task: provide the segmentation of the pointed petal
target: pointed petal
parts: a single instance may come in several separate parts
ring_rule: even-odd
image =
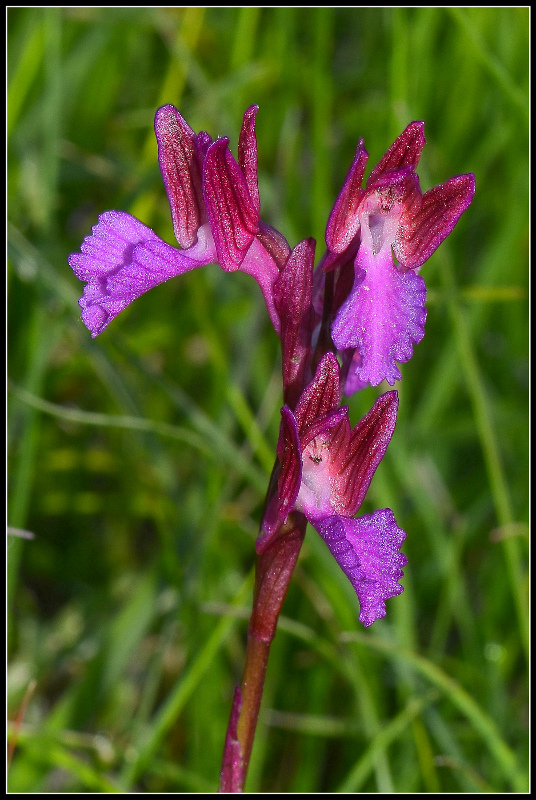
[[[374,256],[362,243],[356,261],[356,278],[354,286],[347,300],[341,307],[332,326],[332,340],[339,350],[358,347],[361,359],[355,373],[360,381],[365,381],[375,386],[385,379],[392,386],[401,376],[395,362],[403,363],[411,358],[414,343],[418,343],[424,335],[426,287],[423,279],[412,270],[403,273],[394,265],[390,247],[386,247]]]
[[[337,254],[344,252],[357,234],[360,224],[357,212],[359,204],[364,192],[361,187],[368,155],[364,147],[363,139],[360,139],[353,162],[328,220],[325,237],[328,250]]]
[[[407,557],[398,550],[407,536],[397,525],[391,509],[384,509],[356,519],[333,516],[313,524],[322,537],[341,568],[352,584],[358,596],[360,607],[359,619],[366,627],[386,615],[385,600],[401,593],[404,589],[398,582],[403,576],[402,568],[407,564]]]
[[[307,355],[311,353],[311,340],[313,321],[312,306],[313,269],[315,246],[315,239],[307,239],[297,245],[292,251],[284,268],[274,284],[274,300],[281,326],[282,359],[284,399],[289,408],[294,408],[303,390],[306,379],[305,371],[310,360]]]
[[[203,166],[208,149],[212,143],[212,138],[206,131],[202,131],[197,134],[196,139],[196,152],[198,163]],[[203,201],[203,208],[204,206],[204,200],[202,197]]]
[[[256,543],[257,554],[262,552],[277,534],[280,527],[289,513],[294,509],[302,478],[302,458],[301,449],[295,417],[286,405],[281,410],[281,422],[277,450],[278,459],[270,480],[270,489],[277,479],[277,490],[273,493],[263,514],[261,530]]]
[[[294,506],[298,494],[302,476],[301,449],[296,422],[293,414],[286,405],[281,410],[281,427],[277,450],[278,457],[281,463],[278,485],[279,503],[279,516],[282,521]]]
[[[222,138],[215,141],[208,149],[203,170],[203,190],[206,207],[217,251],[219,264],[225,271],[233,271],[240,268],[247,251],[259,229],[259,215],[255,205],[250,196],[244,175],[228,148],[228,138]]]
[[[257,173],[257,145],[255,133],[255,120],[258,110],[258,106],[254,105],[246,110],[244,116],[238,144],[238,163],[244,175],[252,203],[257,213],[260,214],[260,202]]]
[[[369,411],[352,430],[348,446],[335,450],[335,441],[330,449],[333,464],[337,471],[337,475],[332,484],[332,505],[336,512],[351,516],[356,513],[363,501],[373,476],[385,453],[395,427],[398,405],[398,392],[390,391],[380,396]]]
[[[385,173],[407,167],[415,169],[419,161],[425,143],[424,130],[424,122],[418,121],[410,123],[385,154],[377,165],[372,171],[367,181],[367,188],[370,188],[373,183],[381,176]]]
[[[305,389],[299,401],[295,411],[295,416],[298,427],[300,433],[316,419],[323,416],[337,407],[340,400],[339,375],[339,365],[334,354],[330,352],[324,355],[318,365],[314,379]]]
[[[401,219],[398,234],[393,247],[396,257],[406,269],[416,269],[424,263],[453,229],[461,215],[471,203],[475,192],[475,181],[472,173],[454,177],[424,194],[419,208],[406,210]]]
[[[165,243],[149,228],[129,214],[116,211],[109,211],[100,215],[98,224],[92,228],[92,235],[85,238],[81,246],[81,252],[69,256],[69,263],[76,276],[87,283],[80,304],[84,323],[94,337],[101,333],[113,318],[144,292],[173,277],[214,260],[215,250],[208,225],[200,229],[198,244],[188,250],[179,250]]]
[[[182,248],[190,248],[197,240],[197,230],[207,219],[202,193],[202,179],[197,156],[196,135],[173,105],[169,104],[158,109],[155,118],[155,131],[158,144],[158,156],[161,171],[170,206],[174,231],[177,240]]]

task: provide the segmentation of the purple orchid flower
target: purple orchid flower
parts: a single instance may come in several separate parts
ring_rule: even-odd
[[[319,533],[357,593],[360,605],[360,620],[366,627],[385,615],[385,600],[404,591],[398,581],[403,575],[402,568],[408,561],[399,549],[407,535],[398,526],[391,509],[383,509],[356,519],[354,515],[361,505],[373,475],[385,452],[395,427],[398,399],[397,391],[387,392],[379,398],[365,417],[351,430],[347,407],[338,408],[340,400],[340,371],[338,361],[332,353],[326,353],[319,364],[314,379],[303,392],[293,413],[286,404],[281,410],[282,420],[277,453],[280,464],[277,491],[267,508],[257,548],[260,553],[268,546],[290,512],[301,512]]]
[[[175,276],[215,261],[227,272],[240,270],[254,277],[261,288],[272,323],[281,340],[283,395],[277,457],[267,492],[257,548],[253,604],[242,684],[235,694],[224,750],[220,787],[221,791],[243,791],[261,699],[268,654],[289,583],[310,521],[355,589],[360,605],[359,619],[366,627],[386,615],[385,601],[403,592],[400,582],[407,559],[400,549],[407,536],[388,507],[356,518],[375,472],[386,451],[396,423],[399,396],[395,390],[381,395],[361,421],[352,429],[347,406],[340,406],[342,396],[385,380],[392,385],[401,377],[397,364],[405,362],[424,335],[426,287],[417,271],[454,227],[474,195],[474,175],[458,175],[422,195],[416,170],[425,141],[423,122],[412,122],[387,152],[362,186],[368,156],[361,139],[349,172],[329,218],[326,231],[327,252],[314,272],[315,239],[302,240],[292,251],[283,235],[260,220],[255,123],[257,106],[251,106],[243,116],[236,161],[224,136],[213,141],[206,132],[194,133],[173,105],[165,105],[156,112],[155,127],[161,171],[170,206],[174,233],[180,248],[165,243],[148,227],[127,213],[111,210],[101,214],[97,225],[68,262],[77,276],[86,283],[80,303],[83,321],[94,337],[101,333],[113,318],[143,293]]]
[[[129,214],[118,211],[107,211],[100,215],[91,235],[85,238],[80,252],[69,256],[69,263],[77,277],[86,283],[80,303],[83,321],[94,337],[101,333],[115,316],[146,291],[174,277],[197,267],[217,261],[225,271],[241,270],[256,278],[263,293],[273,325],[279,334],[280,322],[273,301],[272,287],[291,250],[283,236],[260,220],[260,205],[257,181],[257,147],[255,135],[256,105],[245,112],[239,140],[237,163],[228,149],[229,140],[223,137],[213,142],[206,132],[194,133],[173,105],[165,105],[156,112],[155,131],[158,144],[160,166],[171,210],[174,233],[182,249],[175,248],[161,240],[151,229]]]
[[[396,362],[403,363],[410,359],[414,347],[424,336],[426,287],[417,271],[452,230],[463,212],[471,204],[475,187],[473,174],[457,176],[422,194],[415,171],[425,142],[423,122],[412,122],[398,138],[371,173],[363,190],[362,183],[368,155],[361,139],[351,167],[330,216],[326,230],[327,253],[322,263],[324,272],[338,269],[341,276],[353,261],[353,285],[344,300],[336,307],[331,330],[333,342],[339,351],[343,351],[348,371],[345,391],[348,395],[368,384],[375,386],[385,379],[390,385],[401,378]]]

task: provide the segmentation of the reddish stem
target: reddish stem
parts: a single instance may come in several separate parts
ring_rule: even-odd
[[[236,792],[243,791],[253,743],[262,696],[270,647],[275,634],[278,619],[305,534],[306,521],[302,514],[294,513],[289,516],[277,537],[257,557],[253,608],[249,626],[244,672],[240,689],[241,706],[236,724],[237,703],[234,701],[226,740],[219,792]],[[240,780],[226,766],[234,759],[233,763],[240,762],[242,775]]]

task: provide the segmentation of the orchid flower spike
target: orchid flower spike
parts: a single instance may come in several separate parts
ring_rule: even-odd
[[[398,582],[407,559],[399,550],[407,535],[398,526],[391,509],[383,509],[355,519],[354,515],[362,503],[374,473],[384,455],[395,426],[398,403],[397,391],[392,391],[380,396],[368,414],[351,430],[347,406],[340,408],[339,364],[333,353],[327,353],[319,363],[314,379],[304,390],[293,413],[286,405],[281,410],[282,419],[278,450],[280,466],[277,491],[267,508],[256,550],[261,552],[270,544],[288,515],[294,511],[302,512],[324,540],[335,559],[354,587],[360,603],[360,620],[366,627],[385,615],[385,600],[404,591]]]
[[[364,190],[362,182],[368,156],[360,139],[353,163],[330,216],[326,230],[327,255],[322,265],[325,272],[353,263],[353,284],[346,298],[335,311],[331,330],[333,342],[339,351],[348,351],[352,362],[345,389],[348,394],[368,384],[374,386],[385,380],[391,385],[401,377],[397,364],[411,359],[413,347],[424,336],[426,287],[423,278],[417,274],[419,269],[452,230],[463,212],[471,203],[475,188],[474,176],[470,174],[454,177],[422,195],[416,170],[425,141],[423,122],[412,122],[398,138],[370,174]]]
[[[76,276],[86,283],[80,303],[83,322],[95,338],[118,314],[143,293],[171,278],[215,261],[227,271],[239,269],[253,276],[261,287],[273,325],[279,334],[280,325],[273,299],[272,287],[290,252],[288,244],[282,235],[260,220],[260,203],[257,182],[257,147],[255,135],[256,106],[250,107],[245,113],[239,140],[238,164],[228,150],[228,139],[213,140],[206,132],[195,133],[173,105],[165,105],[156,112],[155,125],[160,167],[170,206],[174,232],[181,249],[173,247],[162,240],[148,227],[128,213],[109,210],[100,215],[91,235],[85,238],[80,252],[69,256],[69,263]]]

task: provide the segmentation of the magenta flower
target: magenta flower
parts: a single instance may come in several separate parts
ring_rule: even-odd
[[[398,527],[391,509],[383,509],[357,519],[353,518],[363,501],[372,477],[386,450],[395,426],[398,401],[397,391],[391,391],[381,396],[366,416],[351,430],[347,406],[340,408],[339,365],[333,353],[326,353],[318,366],[315,377],[302,394],[294,412],[287,406],[283,406],[281,429],[277,452],[280,464],[277,491],[267,509],[257,547],[260,553],[269,545],[287,516],[294,511],[301,512],[316,529],[355,589],[360,603],[360,620],[366,627],[385,615],[385,600],[401,593],[403,588],[398,582],[407,559],[399,550],[407,535]]]
[[[422,122],[412,122],[402,133],[370,174],[364,190],[361,186],[368,156],[361,139],[352,165],[330,216],[326,230],[327,255],[323,263],[324,271],[342,268],[353,261],[353,287],[334,315],[331,332],[334,344],[351,362],[346,388],[347,395],[368,384],[375,386],[385,379],[391,385],[401,378],[396,362],[403,363],[411,358],[413,347],[424,336],[426,287],[423,279],[416,272],[452,230],[461,215],[471,202],[474,192],[474,176],[470,174],[454,177],[422,195],[415,171],[425,142]]]
[[[291,250],[283,236],[260,220],[260,206],[257,182],[257,148],[255,134],[256,105],[251,107],[245,113],[239,140],[237,163],[228,149],[228,139],[220,138],[213,142],[206,132],[195,134],[173,105],[165,105],[156,112],[155,131],[158,144],[160,166],[171,209],[174,233],[182,249],[174,248],[163,241],[148,227],[127,213],[116,211],[103,212],[91,235],[84,240],[80,253],[70,255],[69,263],[77,277],[86,282],[81,303],[83,321],[94,337],[100,334],[113,318],[143,293],[171,278],[216,260],[226,271],[241,270],[253,276],[260,284],[274,328],[279,332],[279,319],[273,303],[272,287]]]

